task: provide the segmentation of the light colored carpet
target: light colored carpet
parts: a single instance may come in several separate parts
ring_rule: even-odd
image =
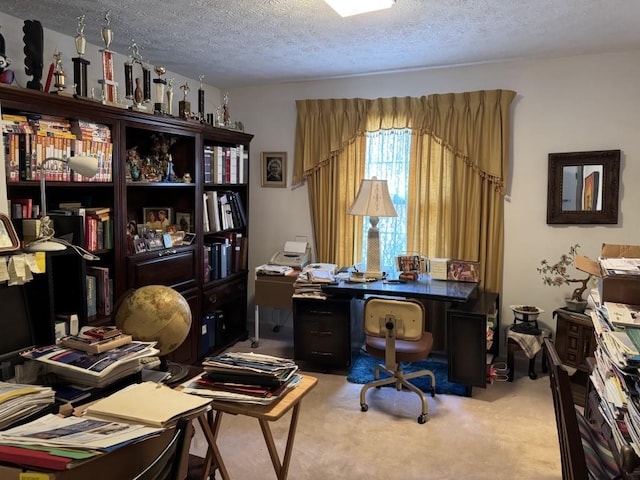
[[[370,391],[367,396],[369,412],[360,412],[359,395],[361,385],[348,383],[344,375],[306,371],[319,379],[318,386],[303,400],[289,474],[290,480],[343,479],[455,479],[561,479],[561,467],[554,413],[548,377],[544,374],[534,381],[527,377],[526,358],[516,361],[516,376],[513,383],[497,382],[485,389],[473,388],[473,398],[444,395],[428,397],[429,420],[423,425],[416,423],[421,404],[414,393],[387,388]],[[244,480],[276,478],[257,420],[248,417],[226,415],[223,419],[219,437],[219,445],[231,478]],[[251,351],[292,358],[292,336],[290,327],[285,325],[278,333],[267,332],[258,349],[251,349],[249,341],[234,345],[232,351]],[[282,457],[289,425],[290,413],[270,425]],[[200,433],[193,438],[191,452],[203,456],[207,445]]]

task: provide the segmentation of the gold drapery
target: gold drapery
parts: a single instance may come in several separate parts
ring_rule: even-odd
[[[400,97],[368,100],[357,99],[300,100],[296,102],[298,111],[293,179],[294,186],[307,180],[318,261],[346,265],[353,262],[361,248],[362,218],[346,216],[346,210],[355,196],[364,173],[365,155],[365,132],[383,129],[410,128],[414,137],[411,150],[408,219],[408,251],[421,251],[431,257],[440,256],[481,261],[481,288],[500,291],[503,253],[503,198],[508,169],[510,106],[516,92],[505,90],[482,91],[431,95],[427,97]]]

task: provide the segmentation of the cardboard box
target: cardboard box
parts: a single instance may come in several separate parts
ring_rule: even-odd
[[[574,259],[574,264],[577,269],[593,275],[598,278],[598,288],[601,302],[611,302],[629,304],[635,305],[640,304],[640,275],[620,274],[613,274],[602,268],[600,260],[608,258],[640,258],[640,245],[625,245],[603,244],[601,254],[597,262],[587,257],[578,255]]]

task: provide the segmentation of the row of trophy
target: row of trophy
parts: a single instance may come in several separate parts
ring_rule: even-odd
[[[109,49],[113,39],[113,32],[110,27],[110,10],[104,13],[104,22],[101,29],[101,36],[105,47],[99,50],[102,56],[102,78],[97,81],[101,86],[101,97],[96,100],[94,89],[88,90],[87,70],[90,63],[84,56],[86,52],[85,23],[85,15],[78,17],[77,32],[75,39],[75,45],[78,56],[72,59],[74,67],[74,82],[73,93],[67,91],[66,73],[64,72],[61,52],[54,52],[55,63],[52,67],[52,75],[56,94],[82,97],[100,101],[104,104],[126,108],[128,107],[121,103],[118,94],[118,84],[115,80],[114,67],[114,52]],[[140,47],[134,40],[129,48],[130,54],[124,64],[125,98],[131,102],[128,109],[159,114],[173,115],[173,91],[174,79],[165,79],[166,67],[158,65],[154,67],[144,61],[140,52]],[[229,112],[228,93],[224,95],[223,105],[217,107],[215,114],[205,114],[205,104],[204,75],[199,75],[198,104],[198,112],[192,112],[188,96],[190,88],[187,82],[179,88],[183,91],[183,99],[178,102],[178,114],[180,118],[194,120],[220,127],[243,129],[240,122],[231,123]],[[151,108],[151,82],[155,87],[156,99]],[[142,70],[142,77],[133,75],[137,65]],[[151,81],[151,69],[153,69],[158,76]]]

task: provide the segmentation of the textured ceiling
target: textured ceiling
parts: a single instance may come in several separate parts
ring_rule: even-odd
[[[640,0],[398,0],[391,9],[342,19],[322,0],[0,0],[0,11],[18,18],[39,20],[46,28],[72,36],[76,36],[77,16],[86,15],[85,35],[89,42],[101,46],[100,31],[106,10],[110,10],[110,24],[114,37],[111,49],[126,56],[128,47],[135,39],[145,61],[191,78],[204,74],[206,83],[221,88],[255,85],[508,60],[550,57],[640,49]]]

